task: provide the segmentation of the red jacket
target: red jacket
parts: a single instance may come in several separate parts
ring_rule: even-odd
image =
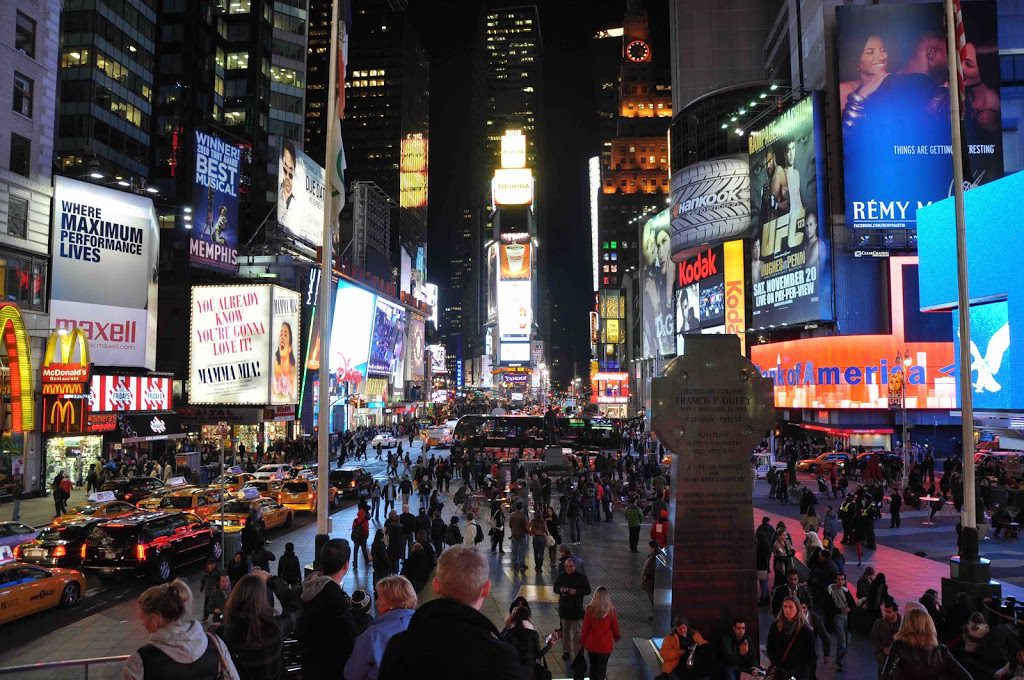
[[[668,520],[656,520],[652,525],[650,533],[651,539],[657,542],[660,548],[664,549],[667,548],[668,542],[669,523]]]
[[[614,644],[620,639],[619,627],[616,613],[613,608],[607,616],[601,619],[591,616],[589,608],[584,616],[581,637],[581,646],[589,652],[608,654],[612,652]]]

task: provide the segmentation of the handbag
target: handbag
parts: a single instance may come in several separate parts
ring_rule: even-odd
[[[779,669],[774,663],[768,670],[765,676],[765,680],[789,680],[780,674],[779,673]],[[784,663],[788,655],[797,638],[797,634],[794,634],[787,646],[780,660],[780,663]]]
[[[534,674],[533,676],[534,680],[552,680],[553,676],[552,673],[548,667],[546,661],[543,656],[542,656],[534,666]]]
[[[579,671],[585,674],[587,670],[587,660],[583,649],[580,649],[577,653],[567,669],[575,674],[578,670]]]
[[[221,680],[229,674],[226,672],[229,666],[229,662],[225,658],[220,646],[213,635],[207,632],[208,642],[209,645],[213,645],[218,654],[219,660],[218,673],[213,680]]]
[[[555,539],[550,533],[546,533],[545,538],[546,546],[550,548],[555,547],[556,543]]]

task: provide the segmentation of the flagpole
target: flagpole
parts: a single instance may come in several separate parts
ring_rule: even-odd
[[[959,386],[961,398],[963,478],[964,503],[961,521],[962,528],[970,530],[975,542],[978,519],[976,515],[974,453],[973,397],[971,379],[970,332],[970,306],[968,284],[968,268],[964,202],[964,184],[959,65],[956,34],[957,26],[953,0],[944,0],[947,34],[950,111],[953,171],[959,323],[959,349],[958,366]]]
[[[318,439],[317,534],[315,538],[316,554],[318,558],[320,548],[329,538],[330,528],[328,491],[330,455],[329,445],[330,437],[330,326],[332,302],[330,298],[331,285],[333,277],[332,256],[332,229],[338,218],[337,214],[331,214],[334,202],[329,192],[334,185],[331,172],[337,172],[332,148],[333,130],[337,122],[337,81],[339,34],[339,5],[341,0],[333,0],[332,7],[329,60],[329,73],[326,104],[327,116],[325,131],[326,144],[325,165],[325,190],[320,270],[319,314],[321,344],[319,392]]]

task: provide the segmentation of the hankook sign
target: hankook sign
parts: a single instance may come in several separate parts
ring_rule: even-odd
[[[706,245],[711,245],[748,235],[750,228],[750,181],[748,159],[744,156],[728,156],[694,164],[675,173],[671,179],[671,244],[673,261],[681,261],[687,250]]]

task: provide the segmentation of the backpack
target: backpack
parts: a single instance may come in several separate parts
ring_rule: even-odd
[[[445,533],[444,542],[448,545],[456,545],[462,543],[462,538],[461,533],[456,525],[449,524]]]
[[[476,532],[474,542],[479,543],[484,540],[484,534],[481,527],[479,523],[476,523]]]

